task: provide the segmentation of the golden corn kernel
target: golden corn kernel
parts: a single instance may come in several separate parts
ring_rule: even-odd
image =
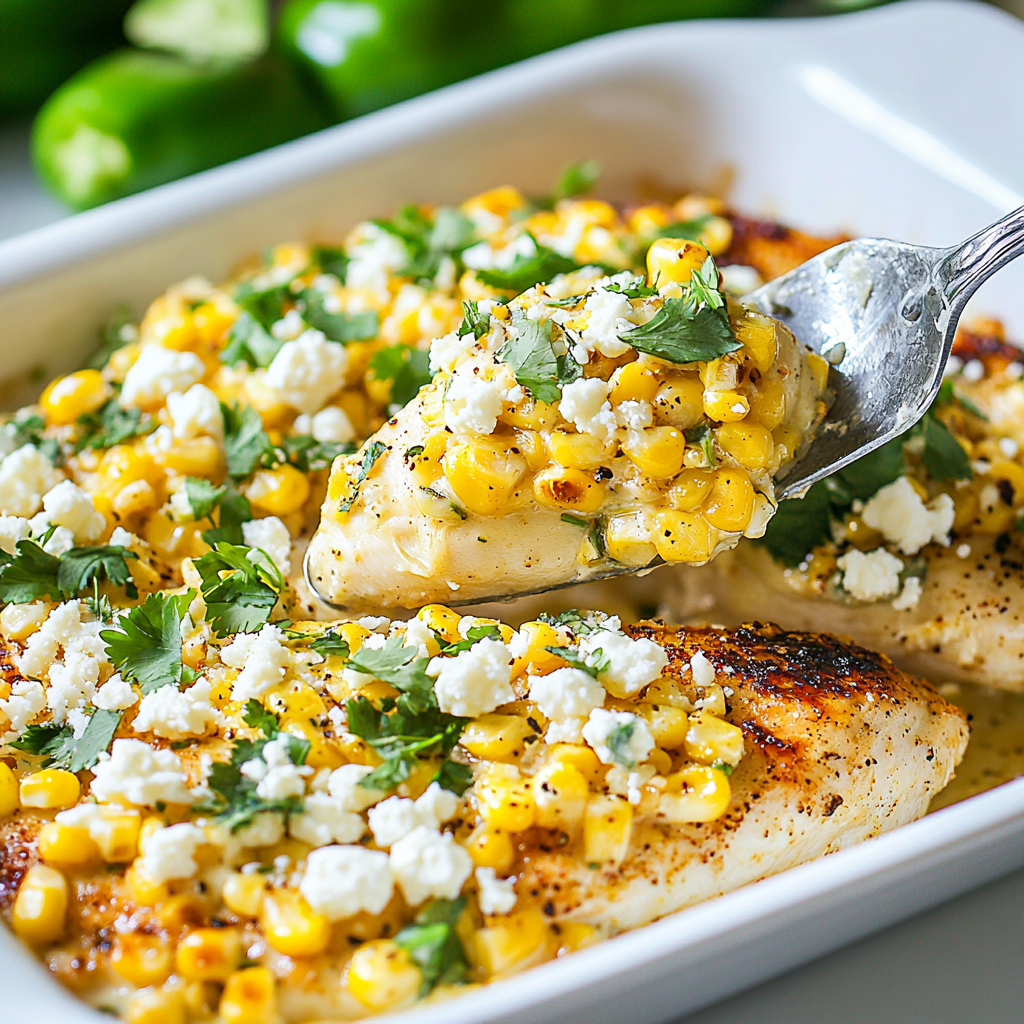
[[[656,747],[649,756],[647,763],[651,765],[655,770],[657,774],[666,775],[671,771],[672,763],[672,757],[663,749]]]
[[[626,401],[634,401],[653,402],[662,383],[651,367],[639,361],[634,361],[616,369],[610,380],[611,386],[610,399],[614,406]]]
[[[468,215],[478,211],[489,213],[502,218],[507,217],[510,213],[527,205],[523,195],[516,188],[509,186],[501,186],[481,193],[467,200],[462,204],[462,208]]]
[[[1011,504],[1015,507],[1019,507],[1024,501],[1024,466],[1001,457],[992,460],[988,475],[993,479],[999,481],[1007,481],[1011,486],[1013,493]],[[923,499],[927,502],[930,497],[926,494]],[[915,478],[910,478],[913,482]]]
[[[359,1002],[372,1011],[379,1012],[413,1003],[417,998],[422,982],[422,975],[419,969],[411,960],[408,953],[390,940],[383,939],[371,942],[359,947],[353,955],[348,967],[347,978],[349,989]]]
[[[175,961],[175,971],[188,981],[226,981],[242,960],[241,934],[234,928],[200,928],[188,933],[177,946]]]
[[[302,895],[296,890],[282,889],[269,892],[264,897],[261,922],[267,941],[272,948],[287,956],[298,957],[314,956],[325,949],[330,939],[330,923],[326,917],[313,911]]]
[[[649,235],[655,232],[660,228],[668,225],[674,219],[669,209],[659,203],[640,207],[630,214],[627,224],[630,232],[639,235]]]
[[[96,410],[106,402],[112,391],[97,369],[85,369],[54,380],[46,389],[40,399],[40,405],[48,422],[55,425],[73,424],[81,416]]]
[[[532,790],[537,808],[537,824],[545,828],[571,829],[581,821],[586,807],[589,794],[589,786],[582,772],[573,765],[556,761],[540,770],[533,778]]]
[[[185,999],[180,989],[163,990],[148,988],[137,993],[132,999],[125,1013],[126,1024],[186,1024],[187,1017]]]
[[[691,725],[689,718],[685,710],[665,704],[641,704],[636,706],[635,711],[646,721],[657,746],[663,749],[674,750],[683,746]]]
[[[148,511],[154,509],[159,503],[159,499],[153,487],[146,480],[137,480],[118,490],[112,499],[112,509],[120,519],[125,519],[134,514]]]
[[[802,439],[799,431],[787,425],[783,424],[772,430],[773,441],[781,462],[793,456],[799,447]]]
[[[673,823],[701,823],[715,820],[725,813],[731,796],[731,789],[727,775],[718,769],[694,764],[668,777],[666,791],[662,793],[658,808],[658,815]]]
[[[62,873],[54,868],[41,864],[36,864],[27,871],[23,879],[13,906],[11,924],[16,935],[23,941],[32,945],[42,945],[55,942],[65,931],[68,902],[68,885]]]
[[[499,417],[500,421],[519,429],[526,429],[536,431],[548,430],[555,426],[558,419],[558,411],[556,406],[533,399],[527,399],[514,408],[504,412]]]
[[[516,428],[515,433],[515,444],[526,461],[527,467],[531,473],[535,473],[544,468],[551,461],[546,441],[542,435],[532,430]]]
[[[631,433],[628,438],[622,445],[622,450],[643,474],[654,479],[664,479],[673,477],[682,469],[686,443],[683,433],[675,427],[661,426]]]
[[[154,879],[141,867],[140,862],[137,860],[129,866],[125,874],[124,879],[130,898],[139,907],[155,907],[162,904],[169,899],[170,894],[168,885],[163,882],[158,882]]]
[[[538,502],[551,507],[567,509],[583,513],[597,512],[604,502],[606,495],[605,483],[594,479],[593,475],[581,470],[554,465],[536,475],[534,482],[534,493]]]
[[[756,421],[771,432],[782,423],[785,417],[786,402],[784,385],[780,380],[761,381],[754,396],[750,401],[750,412],[748,418]]]
[[[700,423],[704,415],[704,387],[699,378],[674,375],[660,385],[654,399],[654,413],[657,420],[661,423],[673,426],[685,431]]]
[[[617,865],[625,858],[632,832],[633,808],[626,800],[613,796],[595,795],[587,804],[584,817],[584,859],[589,863],[610,864]]]
[[[138,814],[128,810],[119,813],[116,808],[110,807],[101,818],[94,819],[90,824],[89,832],[104,861],[108,863],[126,863],[133,860],[137,856],[140,833],[141,820]]]
[[[812,381],[816,389],[819,393],[824,391],[828,384],[828,380],[830,365],[823,357],[815,353],[808,353],[806,357],[809,371],[811,375]]]
[[[169,469],[183,475],[218,480],[224,475],[225,467],[222,451],[217,441],[210,437],[201,436],[193,438],[175,440],[174,445],[162,454],[163,463]]]
[[[247,874],[232,872],[226,879],[223,886],[222,897],[224,904],[236,914],[249,917],[258,917],[262,907],[263,897],[266,890],[266,877],[258,872]]]
[[[657,550],[652,539],[653,524],[650,516],[645,511],[611,516],[607,522],[605,532],[605,544],[608,556],[618,562],[632,566],[645,566],[657,557]]]
[[[508,832],[485,824],[476,828],[466,841],[466,848],[477,867],[493,867],[499,874],[507,874],[511,869],[515,860],[515,847]]]
[[[707,521],[700,514],[670,510],[657,513],[654,534],[654,541],[658,554],[668,562],[702,563],[710,559],[714,544]]]
[[[274,976],[267,967],[257,966],[237,971],[228,978],[219,1005],[219,1015],[226,1024],[273,1024],[277,1021],[276,986]]]
[[[726,468],[715,471],[715,478],[711,493],[702,509],[702,514],[709,524],[717,529],[728,532],[743,532],[750,522],[754,506],[754,491],[748,474],[742,469]]]
[[[703,411],[711,419],[722,423],[739,421],[745,418],[749,412],[749,402],[744,396],[733,390],[705,390],[703,398]]]
[[[744,751],[744,740],[742,730],[738,727],[703,710],[691,717],[685,739],[686,752],[693,760],[708,766],[720,761],[732,766],[738,765]]]
[[[204,345],[214,346],[222,340],[225,333],[231,326],[235,320],[235,316],[232,310],[223,307],[215,300],[202,303],[196,308],[192,317],[197,337]]]
[[[610,444],[605,444],[595,437],[589,435],[557,431],[550,434],[547,439],[548,450],[552,459],[563,467],[586,470],[593,470],[606,463],[614,456],[614,447]]]
[[[710,252],[714,256],[719,256],[725,252],[731,244],[733,236],[732,222],[723,217],[711,215],[700,230],[700,241]]]
[[[39,855],[46,863],[65,870],[97,864],[100,860],[100,852],[87,829],[69,826],[56,822],[47,822],[40,831],[38,842]]]
[[[454,446],[446,452],[443,462],[446,477],[460,503],[469,511],[479,515],[493,515],[506,504],[526,470],[526,461],[521,455],[507,451],[495,444],[473,442]]]
[[[709,254],[708,250],[699,243],[683,239],[660,238],[653,242],[647,253],[646,262],[648,274],[648,284],[659,287],[672,283],[684,284],[689,282],[693,271],[701,269]]]
[[[50,768],[41,770],[23,778],[20,785],[20,801],[22,806],[47,809],[70,808],[78,802],[81,792],[81,787],[77,776],[67,770]]]
[[[5,762],[0,762],[0,820],[10,816],[19,806],[19,789],[17,780],[11,768]]]
[[[191,313],[183,311],[170,311],[158,319],[150,319],[151,308],[148,312],[142,327],[147,338],[159,342],[163,347],[179,351],[193,350],[199,340]]]
[[[117,974],[139,988],[162,984],[169,976],[173,967],[173,955],[171,946],[163,936],[138,932],[117,935],[110,957],[111,966]]]
[[[762,374],[766,374],[773,366],[778,354],[778,342],[774,322],[766,315],[751,309],[743,308],[742,315],[736,318],[733,324],[737,340],[744,344],[755,364]]]
[[[286,464],[273,469],[262,469],[257,471],[247,491],[247,497],[252,504],[268,514],[278,516],[287,515],[301,508],[309,498],[310,486],[306,477],[297,468]]]
[[[477,931],[473,938],[473,958],[490,976],[506,974],[529,966],[543,958],[550,935],[544,916],[539,909],[531,908],[514,913]]]
[[[174,933],[205,928],[209,917],[209,906],[201,897],[194,893],[183,892],[169,897],[159,906],[156,916],[162,927]]]
[[[607,766],[602,764],[597,756],[590,747],[583,744],[558,743],[550,747],[550,755],[556,762],[566,765],[571,765],[579,770],[590,785],[599,787],[607,771]]]
[[[988,477],[983,477],[974,483],[978,498],[978,508],[973,527],[979,532],[999,535],[1012,529],[1016,520],[1016,512],[1013,507],[1005,502],[1001,493]]]
[[[447,447],[449,435],[444,432],[436,432],[426,438],[423,445],[423,452],[406,461],[418,486],[428,486],[436,481],[442,472],[442,461]]]
[[[692,512],[701,506],[710,494],[714,483],[714,477],[712,473],[702,469],[684,469],[672,483],[666,494],[669,505],[676,510],[686,512]]]
[[[128,445],[116,445],[105,452],[100,460],[98,471],[112,488],[114,493],[130,483],[144,479],[152,485],[159,480],[161,473],[150,454],[137,451]]]
[[[725,423],[715,431],[715,441],[721,449],[743,467],[757,471],[769,468],[772,457],[774,445],[770,431],[763,426],[746,422],[741,423]]]
[[[526,720],[516,715],[491,714],[482,715],[468,724],[461,734],[459,744],[475,756],[489,761],[504,762],[515,762],[526,750],[525,738],[536,735]]]
[[[499,769],[505,766],[494,766],[477,783],[474,790],[479,806],[479,812],[490,827],[516,833],[530,828],[535,822],[536,808],[529,780],[519,779],[515,773],[507,774]]]
[[[559,938],[558,956],[573,952],[593,944],[601,939],[601,934],[598,928],[593,925],[580,922],[567,921],[558,923],[557,929]]]
[[[440,635],[449,643],[458,642],[461,638],[458,627],[462,616],[448,607],[438,604],[433,604],[422,607],[416,617],[425,624],[432,631]]]

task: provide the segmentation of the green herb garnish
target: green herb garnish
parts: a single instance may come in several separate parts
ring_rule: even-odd
[[[466,897],[460,897],[454,901],[439,899],[430,901],[417,914],[412,925],[405,926],[395,937],[395,943],[409,954],[410,959],[420,968],[422,979],[420,993],[421,999],[440,984],[463,984],[468,978],[469,965],[455,926],[465,907]]]
[[[268,620],[284,585],[281,573],[266,555],[253,562],[249,557],[252,549],[220,541],[212,551],[195,560],[194,564],[202,579],[202,594],[207,606],[207,619],[218,638],[237,632],[252,632],[261,628]],[[220,574],[230,569],[226,577]]]
[[[383,442],[374,441],[365,448],[358,473],[355,479],[352,483],[350,493],[339,503],[338,510],[345,513],[351,509],[358,497],[360,488],[379,458],[384,454],[387,449]]]

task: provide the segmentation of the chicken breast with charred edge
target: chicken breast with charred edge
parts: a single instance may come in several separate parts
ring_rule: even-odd
[[[553,919],[602,924],[612,932],[625,930],[894,829],[925,814],[931,798],[947,784],[966,747],[969,733],[964,714],[941,698],[927,683],[901,673],[886,657],[840,641],[831,635],[795,633],[756,623],[730,631],[709,628],[680,630],[652,624],[629,627],[629,633],[662,643],[671,658],[666,675],[686,674],[690,658],[700,650],[732,690],[727,719],[744,730],[746,753],[732,777],[732,799],[724,816],[707,824],[689,825],[638,816],[625,860],[618,866],[593,869],[557,847],[548,833],[532,832],[523,848],[518,890],[538,902]]]

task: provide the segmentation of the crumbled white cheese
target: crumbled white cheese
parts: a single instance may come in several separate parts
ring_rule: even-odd
[[[307,857],[305,872],[299,886],[300,891],[315,912],[323,914],[331,920],[339,920],[350,917],[362,911],[371,914],[379,914],[390,900],[394,889],[394,882],[387,854],[352,845],[344,846],[326,846],[312,851]]]
[[[404,627],[404,645],[416,647],[420,657],[426,657],[429,653],[428,645],[435,639],[428,625],[418,618],[412,618],[406,622],[396,624]]]
[[[461,804],[459,797],[454,793],[441,787],[437,782],[431,782],[427,788],[416,800],[416,805],[425,823],[439,826],[455,816]]]
[[[96,510],[91,496],[69,480],[64,480],[44,495],[42,500],[44,513],[50,524],[69,529],[78,543],[87,544],[96,542],[106,529],[106,520],[102,513]]]
[[[618,424],[613,410],[608,400],[609,386],[607,382],[598,377],[580,379],[563,386],[558,410],[565,419],[571,421],[580,433],[587,434],[607,443],[613,438]]]
[[[584,304],[584,310],[590,314],[587,325],[581,334],[581,338],[588,352],[595,351],[606,357],[615,358],[627,352],[631,347],[627,342],[620,340],[619,335],[633,329],[635,325],[626,319],[633,311],[629,299],[620,293],[609,291],[602,288],[596,290],[589,295]]]
[[[63,478],[63,474],[56,470],[50,460],[33,445],[27,444],[7,455],[0,463],[0,514],[7,516],[30,517],[40,510],[43,495],[52,490]]]
[[[46,706],[46,697],[42,684],[35,680],[22,679],[12,682],[10,696],[5,699],[0,699],[0,709],[6,717],[11,728],[0,736],[0,742],[6,743],[18,736]]]
[[[625,768],[632,768],[646,760],[655,747],[655,741],[646,722],[631,712],[611,711],[595,707],[583,728],[583,736],[604,764],[616,764]]]
[[[343,843],[353,843],[358,841],[365,832],[365,824],[361,816],[344,809],[339,801],[326,793],[314,792],[305,799],[302,812],[290,817],[288,827],[292,837],[308,843],[314,847],[324,847],[334,842]]]
[[[224,721],[223,717],[210,701],[211,683],[204,677],[200,677],[184,691],[180,691],[176,685],[165,685],[143,696],[133,727],[136,732],[151,732],[160,737],[175,740],[202,735]]]
[[[125,710],[139,701],[139,696],[129,683],[122,679],[121,674],[114,674],[96,692],[92,702],[98,709],[112,711]]]
[[[529,676],[529,696],[546,718],[559,722],[587,717],[593,709],[602,705],[606,694],[604,687],[588,673],[576,668],[564,667],[542,676]]]
[[[272,811],[256,814],[250,823],[237,830],[234,834],[234,839],[242,849],[253,849],[273,846],[280,842],[284,835],[284,815],[279,812]]]
[[[393,845],[390,854],[390,868],[409,906],[417,906],[429,898],[455,899],[474,867],[472,859],[467,851],[453,840],[452,836],[421,825]]]
[[[184,392],[174,391],[167,396],[167,409],[172,421],[172,431],[175,438],[185,439],[201,436],[209,436],[219,440],[224,438],[224,423],[219,399],[215,393],[204,385],[196,383]]]
[[[292,308],[282,318],[271,325],[270,332],[274,338],[280,341],[292,341],[304,331],[306,326],[298,309]]]
[[[0,549],[11,555],[16,554],[16,546],[19,541],[29,538],[32,530],[28,519],[15,515],[1,515],[0,520]]]
[[[653,421],[653,408],[650,403],[644,400],[638,401],[628,400],[619,404],[615,409],[616,420],[619,425],[632,432],[639,431],[652,425]]]
[[[457,435],[475,434],[488,435],[496,429],[498,416],[503,412],[503,383],[498,380],[485,380],[475,375],[455,373],[444,399],[444,413],[447,427]]]
[[[293,764],[290,753],[290,736],[282,735],[267,743],[263,748],[261,756],[266,769],[258,773],[246,772],[246,766],[253,766],[254,762],[246,762],[242,767],[243,773],[258,779],[256,795],[264,800],[273,801],[282,801],[303,796],[306,788],[306,779],[314,773],[311,766]]]
[[[100,665],[98,660],[90,654],[83,651],[65,650],[63,658],[51,664],[48,675],[50,684],[47,688],[47,702],[54,721],[60,723],[65,720],[70,709],[79,708],[94,697],[99,677]]]
[[[559,743],[583,743],[582,728],[586,722],[585,718],[579,717],[577,718],[568,718],[561,721],[550,721],[544,735],[544,742],[551,745]]]
[[[194,857],[198,848],[208,842],[203,830],[189,823],[180,823],[154,831],[143,837],[140,843],[140,857],[137,863],[144,873],[158,883],[179,879],[192,878],[199,869]]]
[[[942,493],[926,505],[905,475],[895,481],[880,489],[864,506],[862,517],[866,525],[881,532],[887,541],[895,545],[906,555],[913,555],[930,542],[948,545],[954,517],[954,506],[951,496]]]
[[[719,267],[719,271],[722,276],[722,290],[729,294],[736,296],[742,296],[760,287],[764,283],[756,268],[749,266],[736,264]]]
[[[105,644],[99,637],[99,632],[105,627],[99,622],[81,622],[82,603],[75,601],[69,601],[55,607],[42,625],[29,639],[21,655],[16,660],[17,666],[23,675],[34,678],[43,678],[56,658],[58,646],[64,647],[65,654],[87,654],[98,661],[106,661]]]
[[[403,240],[372,223],[361,224],[359,229],[364,240],[348,249],[348,260],[345,282],[349,288],[379,292],[387,290],[390,275],[408,265],[409,255]]]
[[[1001,453],[1008,459],[1012,459],[1016,457],[1019,451],[1019,445],[1017,441],[1010,437],[1001,437],[998,442]]]
[[[238,633],[231,642],[220,650],[221,661],[230,667],[241,669],[232,689],[232,700],[243,701],[250,699],[260,699],[283,680],[292,661],[290,650],[280,642],[285,634],[277,627],[266,623],[258,633]]]
[[[905,581],[901,593],[892,603],[892,607],[898,611],[911,610],[917,607],[923,592],[921,579],[916,576],[908,576]]]
[[[601,628],[580,639],[580,651],[590,656],[600,649],[609,663],[607,668],[599,674],[600,681],[617,697],[631,696],[658,678],[668,663],[668,656],[661,646],[646,638],[632,639],[622,634]]]
[[[471,352],[478,343],[476,337],[472,332],[460,337],[455,330],[443,336],[435,339],[431,342],[429,354],[429,366],[431,373],[446,372],[452,372],[469,358]]]
[[[60,824],[87,831],[91,839],[103,848],[111,846],[114,830],[123,828],[125,816],[139,818],[139,811],[118,806],[111,806],[89,802],[83,802],[63,811],[58,812],[54,819]]]
[[[72,549],[75,545],[74,535],[70,529],[58,526],[54,528],[48,539],[42,545],[42,549],[48,554],[59,557]],[[30,522],[34,534],[37,538],[51,528],[45,517],[45,513],[40,513]]]
[[[453,657],[436,657],[428,664],[427,673],[436,677],[434,689],[440,710],[446,713],[466,717],[476,717],[516,698],[510,684],[511,672],[511,657],[508,647],[498,639],[485,638]]]
[[[716,677],[716,672],[710,661],[702,651],[698,651],[691,658],[689,663],[693,680],[698,687],[706,688],[714,684]]]
[[[159,803],[191,804],[192,796],[186,785],[187,780],[178,755],[170,750],[157,750],[139,739],[115,739],[110,753],[100,753],[98,762],[93,768],[94,778],[90,792],[99,802],[152,807]]]
[[[289,530],[279,517],[269,516],[261,519],[254,519],[242,524],[243,538],[246,545],[254,549],[262,549],[282,574],[287,576],[291,567],[291,536]],[[251,553],[250,560],[257,561]]]
[[[515,878],[498,879],[494,867],[477,867],[474,874],[479,888],[478,899],[481,912],[486,915],[508,915],[516,904]]]
[[[321,331],[307,330],[295,340],[285,343],[277,353],[266,371],[265,382],[281,402],[309,415],[318,411],[329,397],[343,386],[348,362],[347,352],[340,343],[329,341]]]
[[[900,588],[899,575],[905,564],[882,547],[865,554],[857,549],[849,551],[837,560],[837,566],[843,572],[842,587],[859,601],[870,602],[898,594]]]
[[[342,408],[332,405],[324,408],[312,416],[304,414],[296,418],[294,428],[296,433],[310,435],[318,442],[346,443],[355,439],[355,430],[348,416]]]
[[[362,786],[361,781],[374,770],[370,767],[354,764],[348,764],[340,767],[331,772],[328,785],[328,790],[331,796],[336,799],[344,810],[352,812],[360,812],[384,799],[386,792]]]
[[[389,847],[421,825],[436,829],[455,814],[460,804],[459,797],[433,782],[418,799],[414,800],[393,796],[377,804],[369,811],[368,819],[376,844],[383,848]]]
[[[6,605],[0,613],[0,630],[9,638],[23,640],[33,633],[46,619],[48,615],[47,605],[42,600],[36,602]]]
[[[124,407],[160,405],[172,392],[182,392],[203,378],[206,369],[201,359],[192,352],[178,352],[153,343],[142,347],[137,360],[128,371],[123,382],[119,403]]]

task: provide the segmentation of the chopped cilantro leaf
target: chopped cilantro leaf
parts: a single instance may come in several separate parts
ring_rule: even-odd
[[[658,294],[657,288],[648,286],[644,274],[632,278],[628,285],[624,285],[614,282],[604,286],[604,290],[621,294],[628,298],[634,299],[650,297]]]
[[[230,487],[223,497],[219,499],[217,506],[219,510],[217,525],[210,529],[202,532],[202,540],[211,547],[216,547],[217,543],[222,542],[233,544],[242,544],[244,540],[242,524],[252,519],[251,507],[247,497]]]
[[[596,649],[585,657],[578,648],[568,647],[547,646],[545,649],[567,661],[572,667],[582,670],[596,679],[602,672],[606,671],[610,664],[610,659],[606,656],[601,648]]]
[[[192,513],[196,520],[212,518],[212,513],[221,503],[227,495],[227,485],[216,486],[202,478],[186,477],[184,481],[185,493]]]
[[[607,745],[615,762],[625,768],[631,768],[635,767],[636,762],[630,749],[630,741],[635,730],[635,721],[629,721],[616,726],[608,736]]]
[[[345,312],[331,313],[325,307],[325,299],[323,294],[315,289],[307,288],[300,295],[298,305],[304,321],[311,327],[323,332],[328,340],[345,344],[356,341],[373,339],[377,335],[379,328],[378,314],[373,310],[350,314]]]
[[[714,448],[714,436],[710,425],[706,422],[702,422],[684,432],[684,437],[687,443],[696,445],[703,453],[707,466],[713,468],[716,464],[716,458]]]
[[[378,459],[384,454],[387,449],[383,442],[374,441],[365,448],[360,467],[355,479],[351,484],[351,489],[348,495],[339,503],[338,510],[345,513],[351,509],[358,497],[360,486],[368,476]]]
[[[235,299],[244,312],[264,328],[268,330],[276,322],[284,317],[284,305],[291,295],[288,283],[277,284],[263,289],[255,288],[252,280],[243,282],[236,290]]]
[[[314,245],[311,250],[311,256],[313,263],[317,265],[321,273],[335,276],[341,283],[345,283],[349,259],[343,248],[324,245]]]
[[[59,767],[76,773],[94,766],[99,759],[99,755],[107,750],[122,717],[121,711],[94,710],[82,734],[76,739],[70,726],[51,723],[30,726],[9,746],[44,758],[43,767]]]
[[[430,382],[432,378],[429,367],[429,351],[404,344],[398,344],[378,350],[372,357],[368,366],[375,380],[391,382],[389,405],[392,411],[402,408],[415,397],[420,388]]]
[[[426,996],[439,984],[462,984],[468,979],[469,965],[455,926],[465,907],[466,898],[461,896],[455,900],[434,899],[417,913],[413,923],[401,929],[395,938],[395,943],[407,952],[411,960],[419,967],[422,977],[420,996]]]
[[[310,648],[325,657],[336,656],[347,659],[350,653],[350,646],[344,638],[331,629],[314,638],[310,643]]]
[[[470,627],[464,639],[447,644],[441,646],[441,654],[445,656],[453,656],[469,649],[479,641],[488,638],[501,640],[501,633],[499,627],[493,624],[487,623]]]
[[[942,382],[933,403],[933,408],[951,404],[957,404],[970,414],[984,421],[989,419],[975,403],[960,394],[956,390],[954,382],[951,378],[945,378]]]
[[[78,419],[79,432],[73,448],[76,452],[96,448],[110,448],[136,436],[150,432],[157,425],[148,414],[144,415],[136,408],[123,409],[116,398],[110,398],[98,411],[85,414]]]
[[[273,449],[269,439],[263,428],[262,420],[259,414],[252,406],[236,404],[232,406],[221,403],[225,429],[224,448],[228,474],[236,479],[245,477],[252,473],[262,457]]]
[[[220,362],[228,366],[235,366],[243,361],[253,368],[268,367],[284,343],[272,335],[259,319],[244,309],[229,330],[227,344],[219,353]]]
[[[499,349],[498,359],[511,367],[517,383],[528,389],[536,400],[550,404],[558,401],[561,393],[559,386],[559,363],[552,346],[550,321],[529,320],[524,317],[515,321],[516,334]]]
[[[712,218],[712,214],[704,214],[686,221],[677,221],[658,228],[652,238],[676,238],[700,242],[702,233]]]
[[[393,219],[375,221],[376,225],[404,241],[409,261],[399,274],[419,280],[432,280],[437,274],[445,257],[456,261],[456,272],[461,271],[460,254],[477,240],[473,223],[462,211],[451,207],[442,207],[437,210],[432,221],[418,206],[408,204],[400,209]]]
[[[366,674],[390,684],[402,693],[397,702],[398,709],[406,714],[415,715],[437,704],[433,692],[433,679],[424,672],[430,659],[418,657],[417,647],[405,646],[402,636],[396,635],[390,636],[382,648],[375,650],[364,646],[348,660],[347,668]]]
[[[480,311],[476,300],[462,300],[463,318],[457,333],[460,338],[472,333],[478,341],[489,331],[490,314]]]
[[[246,725],[263,733],[267,740],[274,739],[279,733],[279,719],[275,714],[267,709],[256,699],[250,698],[244,707],[242,717]]]
[[[601,164],[593,158],[572,163],[563,170],[558,179],[551,194],[537,202],[538,207],[549,209],[561,200],[581,196],[592,190],[601,175]]]
[[[237,632],[250,632],[258,630],[267,622],[284,584],[281,574],[268,558],[252,561],[249,556],[252,548],[219,541],[214,550],[195,560],[194,564],[202,579],[202,594],[207,606],[207,619],[217,636],[221,637]],[[230,570],[228,575],[220,576],[225,570]]]
[[[929,412],[913,430],[919,431],[925,441],[921,455],[922,462],[931,476],[940,481],[964,479],[969,479],[972,474],[970,460],[963,448],[944,422]]]
[[[101,583],[104,577],[114,586],[125,586],[129,597],[137,597],[138,593],[131,579],[127,563],[127,559],[137,559],[137,555],[120,545],[74,547],[59,558],[58,585],[64,594],[76,594],[91,584]]]
[[[482,283],[499,290],[510,291],[518,294],[542,282],[548,282],[557,276],[579,269],[581,265],[549,248],[538,243],[534,239],[535,251],[531,256],[517,255],[511,266],[506,269],[478,270],[475,275]]]
[[[62,465],[64,458],[64,451],[59,441],[55,438],[45,436],[45,420],[41,416],[23,409],[3,424],[3,432],[9,436],[14,449],[31,443],[56,466]]]
[[[312,435],[293,435],[283,438],[281,447],[274,449],[273,454],[266,454],[261,461],[264,466],[271,468],[286,463],[293,465],[303,473],[307,473],[329,468],[338,454],[349,454],[355,450],[354,444],[350,442],[317,441]]]
[[[716,759],[711,765],[712,768],[721,772],[728,777],[731,776],[734,770],[734,766],[720,759]]]
[[[42,597],[48,597],[58,602],[65,599],[59,583],[59,558],[44,551],[40,545],[32,540],[25,539],[17,542],[13,557],[0,552],[4,560],[0,568],[0,601],[7,603],[27,603]]]

